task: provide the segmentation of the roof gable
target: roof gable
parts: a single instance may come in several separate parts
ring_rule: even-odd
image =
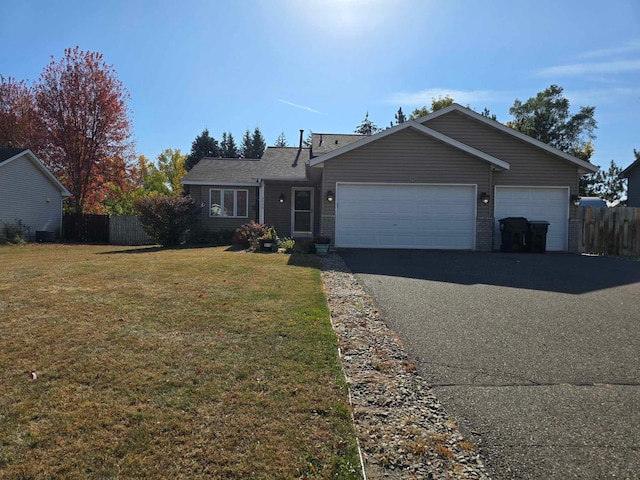
[[[30,149],[12,148],[4,148],[0,150],[0,168],[24,157],[31,161],[54,186],[60,191],[63,196],[70,196],[72,195]]]
[[[502,170],[508,170],[511,166],[506,162],[483,152],[427,127],[413,120],[409,120],[405,122],[370,136],[366,136],[358,141],[344,146],[324,155],[315,158],[310,161],[309,165],[314,166],[318,165],[326,161],[366,145],[374,142],[408,128],[435,139],[474,156],[489,163],[495,167]]]
[[[598,171],[598,167],[588,162],[579,159],[569,154],[544,143],[505,125],[497,121],[491,119],[458,104],[455,103],[445,108],[438,110],[415,121],[423,125],[431,120],[455,111],[470,118],[518,139],[533,146],[565,160],[577,166],[581,169],[591,173]]]

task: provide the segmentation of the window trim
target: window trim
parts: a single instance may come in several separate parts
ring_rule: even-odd
[[[248,218],[249,208],[249,189],[220,188],[209,188],[209,218]],[[224,199],[224,192],[233,191],[234,200],[233,201],[233,215],[212,215],[212,193],[215,191],[220,192],[221,211],[225,212]],[[238,192],[245,192],[246,198],[245,210],[244,215],[238,215]]]

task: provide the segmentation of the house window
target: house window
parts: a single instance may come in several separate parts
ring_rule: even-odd
[[[210,189],[210,217],[248,217],[248,190],[224,189]]]

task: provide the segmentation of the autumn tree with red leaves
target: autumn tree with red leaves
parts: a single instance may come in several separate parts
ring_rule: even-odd
[[[38,124],[38,117],[35,110],[35,104],[34,89],[23,80],[19,81],[11,77],[6,78],[0,75],[0,147],[15,147],[32,146],[37,141],[36,137],[41,130]]]
[[[44,70],[35,88],[35,104],[43,129],[42,139],[37,146],[38,154],[72,193],[72,206],[76,212],[87,212],[95,210],[96,204],[105,196],[99,190],[110,188],[110,183],[122,184],[134,154],[131,139],[131,125],[127,103],[129,96],[112,66],[105,63],[101,53],[82,51],[77,48],[65,50],[64,57],[59,61],[52,60]]]

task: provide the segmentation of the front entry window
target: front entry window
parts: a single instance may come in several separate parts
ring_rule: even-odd
[[[293,233],[306,233],[308,234],[312,232],[312,226],[313,222],[312,218],[312,189],[295,189],[293,193]]]

